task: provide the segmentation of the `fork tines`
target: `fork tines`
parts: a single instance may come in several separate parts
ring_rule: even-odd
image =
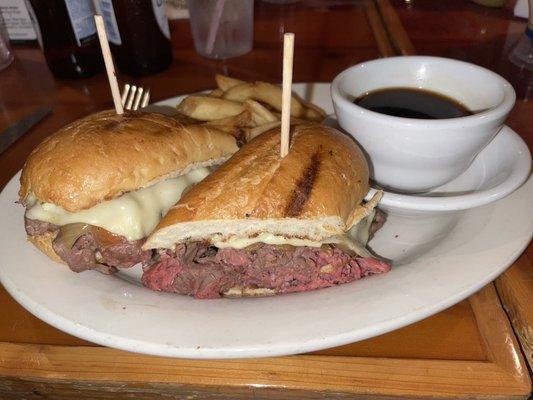
[[[142,87],[138,87],[135,85],[125,84],[121,100],[122,104],[126,110],[131,110],[135,111],[148,105],[150,97],[150,89],[146,90]]]

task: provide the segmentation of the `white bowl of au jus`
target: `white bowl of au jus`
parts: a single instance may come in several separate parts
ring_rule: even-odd
[[[466,171],[478,153],[487,146],[500,130],[515,101],[515,93],[512,87],[505,79],[491,71],[473,64],[445,58],[424,56],[405,56],[380,59],[361,63],[345,70],[334,79],[330,91],[339,126],[355,138],[367,154],[372,178],[376,184],[388,190],[403,193],[422,193],[451,181]]]

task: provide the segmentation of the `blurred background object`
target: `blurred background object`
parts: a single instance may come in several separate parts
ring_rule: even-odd
[[[262,0],[269,3],[282,4],[290,4],[295,3],[301,0]]]
[[[38,41],[44,53],[49,68],[55,77],[69,79],[87,77],[99,72],[104,68],[96,33],[96,29],[93,18],[94,14],[94,8],[91,0],[28,0],[28,9]]]
[[[533,71],[533,30],[528,27],[525,32],[522,36],[509,55],[509,59],[512,63],[518,67]]]
[[[169,26],[165,8],[165,2],[161,0],[96,0],[97,13],[102,15],[105,21],[106,30],[115,62],[120,72],[134,76],[140,76],[159,72],[169,67],[172,61],[170,34]]]
[[[522,35],[517,43],[509,54],[509,60],[518,67],[533,71],[533,0],[529,0],[528,9],[529,19],[523,35]]]
[[[216,59],[226,59],[246,54],[252,50],[253,42],[253,0],[188,0],[191,28],[195,47],[197,52],[206,57]]]
[[[24,0],[0,0],[0,10],[6,26],[11,43],[29,43],[36,42],[36,36],[34,28]]]
[[[528,10],[529,6],[528,5],[528,0],[517,0],[513,8],[513,12],[515,16],[524,18],[528,19],[528,14],[529,16]]]
[[[498,8],[503,6],[506,2],[506,0],[472,0],[473,2],[484,6]]]
[[[14,58],[10,45],[9,40],[8,33],[1,14],[0,15],[0,70],[4,69],[11,64]]]
[[[189,18],[189,13],[187,4],[187,0],[165,0],[166,4],[166,15],[169,20],[181,19],[185,19]]]

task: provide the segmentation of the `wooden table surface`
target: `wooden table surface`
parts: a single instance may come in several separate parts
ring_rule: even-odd
[[[171,22],[174,61],[170,69],[158,74],[138,79],[120,75],[120,82],[134,82],[151,88],[153,101],[214,86],[214,72],[222,72],[244,79],[258,79],[276,82],[281,80],[281,43],[283,30],[296,32],[294,82],[328,81],[345,68],[361,61],[379,57],[388,51],[376,43],[376,31],[369,22],[373,15],[367,9],[374,2],[339,0],[309,0],[286,6],[274,5],[258,0],[256,6],[254,50],[245,56],[223,62],[205,59],[195,53],[187,20]],[[369,389],[376,375],[362,376],[373,368],[362,357],[371,357],[371,363],[409,381],[412,374],[427,373],[430,364],[410,365],[404,376],[393,367],[394,363],[381,364],[385,358],[402,362],[409,359],[450,360],[445,369],[435,363],[435,385],[435,395],[460,394],[460,389],[444,389],[448,380],[459,383],[459,375],[452,372],[463,362],[479,362],[466,376],[489,367],[482,363],[493,362],[507,371],[521,364],[521,356],[509,351],[491,351],[499,346],[498,340],[512,346],[514,337],[503,312],[499,311],[494,289],[491,285],[481,295],[410,327],[365,342],[317,353],[330,357],[339,356],[345,361],[352,356],[357,357],[359,364],[351,370],[347,363],[345,377],[327,370],[329,363],[321,364],[308,358],[285,358],[270,363],[295,375],[282,384],[288,388],[303,372],[296,367],[336,380],[340,391],[350,376],[360,376],[357,387],[349,389],[360,395],[374,392]],[[525,29],[525,22],[512,17],[508,9],[489,9],[461,0],[415,2],[394,0],[393,5],[417,53],[450,57],[471,61],[499,72],[511,81],[521,97],[507,121],[533,149],[533,103],[526,98],[531,95],[532,76],[521,74],[506,61],[510,47]],[[53,113],[0,156],[0,189],[19,170],[30,151],[44,138],[67,123],[87,114],[113,106],[104,72],[88,79],[72,81],[56,81],[49,72],[39,49],[34,46],[15,46],[16,61],[7,70],[0,72],[0,131],[35,109],[52,105]],[[75,346],[71,353],[91,364],[99,359],[87,356],[83,349],[91,344],[59,332],[24,311],[1,289],[0,302],[4,315],[0,322],[0,342],[10,345],[2,357],[20,357],[19,342],[39,346],[45,356],[46,365],[59,364],[51,376],[66,377],[63,348],[55,345]],[[471,393],[499,394],[512,393],[522,399],[529,384],[522,374],[514,377],[516,385],[506,393],[503,375],[493,371],[494,387],[482,380],[485,391]],[[177,369],[147,357],[142,361],[178,375],[193,369],[192,377],[204,366],[215,371],[224,368],[215,363],[206,364],[184,363]],[[512,278],[531,271],[533,248],[532,244],[513,269],[510,283],[497,288],[513,287]],[[118,360],[108,370],[127,375],[121,368],[132,361],[125,353],[102,348],[101,357],[114,357]],[[413,378],[411,386],[383,392],[398,395],[409,393],[428,394],[433,381],[422,383]],[[493,319],[501,328],[497,334],[487,334],[488,326],[474,314],[490,306]],[[268,378],[281,379],[276,371],[260,361],[254,364],[261,373],[254,376],[260,386]],[[5,365],[0,365],[0,374],[24,379],[24,366],[6,370]],[[245,374],[236,372],[232,390],[243,385]],[[203,380],[212,385],[224,385],[206,373]],[[531,296],[526,285],[521,292],[522,305]],[[39,398],[46,390],[45,386],[35,389],[34,398]],[[318,391],[332,388],[324,383],[313,387]],[[91,382],[98,377],[96,371],[86,375]],[[9,390],[14,390],[21,381],[17,380]],[[388,387],[379,381],[375,386]],[[26,360],[25,366],[36,360]],[[303,384],[293,389],[303,390]]]

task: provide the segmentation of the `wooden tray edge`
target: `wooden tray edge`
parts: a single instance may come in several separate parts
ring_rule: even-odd
[[[527,253],[524,253],[510,268],[495,281],[497,290],[504,308],[509,316],[510,321],[519,340],[529,366],[533,369],[533,310],[532,306],[533,302],[532,280],[533,276],[533,264]]]
[[[155,357],[125,352],[104,347],[43,345],[0,343],[0,381],[34,384],[60,382],[96,387],[120,384],[129,390],[155,384],[170,393],[183,393],[187,390],[202,388],[207,392],[223,387],[223,391],[248,393],[253,387],[255,396],[269,397],[272,390],[309,394],[323,392],[358,396],[373,395],[447,398],[462,395],[471,398],[526,398],[531,390],[531,382],[514,334],[499,301],[492,283],[470,298],[488,356],[488,362],[472,361],[423,360],[305,355],[286,357],[245,360],[226,360],[204,361]]]

